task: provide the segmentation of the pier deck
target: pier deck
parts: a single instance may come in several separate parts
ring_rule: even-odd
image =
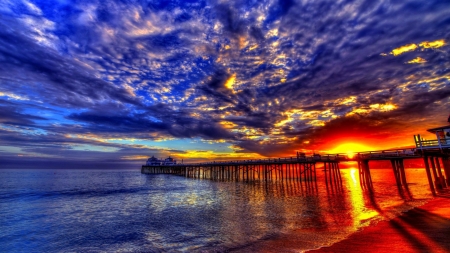
[[[419,135],[414,135],[415,148],[361,152],[353,155],[345,154],[317,154],[307,155],[303,153],[299,153],[294,157],[240,160],[232,161],[218,161],[202,163],[182,164],[176,164],[172,162],[168,165],[146,165],[142,166],[141,172],[147,174],[162,173],[179,175],[194,178],[202,178],[214,180],[256,181],[287,180],[297,180],[305,182],[317,181],[316,170],[316,163],[323,163],[326,182],[339,187],[342,183],[339,166],[339,162],[357,162],[358,166],[360,183],[362,187],[369,190],[373,188],[369,162],[386,160],[390,161],[398,188],[409,190],[405,174],[404,159],[423,159],[430,189],[433,194],[450,186],[450,125],[426,130],[436,134],[436,140],[425,140]],[[153,156],[150,160],[157,161]]]
[[[404,169],[404,159],[424,159],[425,167],[432,194],[436,194],[436,190],[440,190],[450,186],[450,170],[449,149],[442,146],[438,148],[414,149],[415,148],[405,149],[387,150],[363,152],[357,153],[353,155],[343,154],[328,154],[324,155],[314,154],[308,156],[301,153],[294,157],[290,157],[225,161],[217,161],[201,163],[196,163],[165,165],[143,165],[141,171],[143,174],[171,174],[183,176],[191,178],[199,178],[215,180],[252,181],[293,180],[298,180],[302,182],[312,182],[317,180],[316,171],[316,164],[322,163],[325,173],[325,179],[327,184],[331,184],[338,185],[342,184],[339,165],[340,162],[357,162],[361,186],[368,189],[372,189],[372,182],[369,165],[369,161],[390,161],[399,188],[407,188],[407,181]]]

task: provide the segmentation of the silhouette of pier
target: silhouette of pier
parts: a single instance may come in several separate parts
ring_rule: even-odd
[[[439,139],[430,141],[425,140],[418,135],[414,136],[416,148],[361,152],[354,155],[342,154],[318,154],[306,155],[300,152],[294,157],[290,157],[225,161],[219,161],[200,163],[160,165],[142,165],[141,172],[145,174],[170,174],[193,178],[223,181],[241,181],[245,182],[260,181],[264,182],[284,180],[295,180],[301,182],[317,182],[317,167],[323,167],[327,187],[342,188],[342,181],[339,164],[343,162],[356,162],[358,166],[360,184],[364,189],[373,190],[373,185],[369,165],[371,161],[390,161],[399,191],[409,192],[404,163],[405,159],[424,159],[425,169],[431,192],[435,195],[437,191],[450,187],[450,139],[441,134],[450,132],[450,125],[449,126],[427,130],[436,133]]]

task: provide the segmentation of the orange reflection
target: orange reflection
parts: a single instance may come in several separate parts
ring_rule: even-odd
[[[350,174],[353,184],[353,185],[357,185],[356,177],[355,175],[357,171],[357,169],[353,168],[350,169]]]
[[[353,217],[354,215],[353,224],[354,228],[357,229],[363,224],[367,221],[375,217],[379,214],[376,210],[370,209],[365,205],[364,195],[362,190],[359,184],[359,180],[357,175],[359,170],[353,167],[346,171],[342,171],[342,174],[348,183],[349,192],[352,209]]]

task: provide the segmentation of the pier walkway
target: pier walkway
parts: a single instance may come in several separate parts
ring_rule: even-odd
[[[358,166],[359,176],[361,186],[369,190],[373,188],[369,165],[370,161],[390,161],[396,181],[398,187],[408,190],[404,164],[404,159],[423,159],[427,178],[429,183],[430,189],[433,194],[450,186],[450,138],[442,137],[442,133],[450,133],[450,126],[427,130],[438,135],[437,140],[426,141],[418,135],[414,137],[416,148],[361,152],[353,155],[345,154],[316,154],[308,155],[300,153],[293,157],[223,161],[216,161],[212,162],[162,165],[142,165],[141,172],[145,174],[172,174],[192,178],[198,178],[224,181],[228,180],[249,182],[253,181],[296,180],[303,182],[313,182],[317,180],[316,168],[317,164],[322,164],[327,184],[338,186],[342,184],[339,165],[340,162],[356,162]]]

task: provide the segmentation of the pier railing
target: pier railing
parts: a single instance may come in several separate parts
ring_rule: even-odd
[[[418,149],[422,149],[420,150],[427,149],[446,149],[450,148],[450,138],[440,138],[433,140],[427,140],[423,139],[420,135],[414,136],[416,147]]]
[[[273,158],[220,161],[197,163],[186,163],[171,165],[142,165],[141,172],[145,174],[173,174],[193,178],[200,178],[216,180],[255,181],[290,180],[298,180],[300,183],[317,181],[316,172],[316,163],[323,163],[323,169],[326,183],[342,186],[339,166],[340,162],[354,161],[358,164],[359,180],[362,187],[369,191],[373,188],[369,162],[379,160],[390,161],[399,189],[409,189],[405,174],[404,159],[412,159],[423,158],[430,188],[434,195],[439,190],[450,187],[450,160],[448,149],[431,149],[408,148],[400,149],[361,152],[354,154],[310,154],[298,153],[297,156]],[[420,141],[422,145],[433,145],[437,141]]]

